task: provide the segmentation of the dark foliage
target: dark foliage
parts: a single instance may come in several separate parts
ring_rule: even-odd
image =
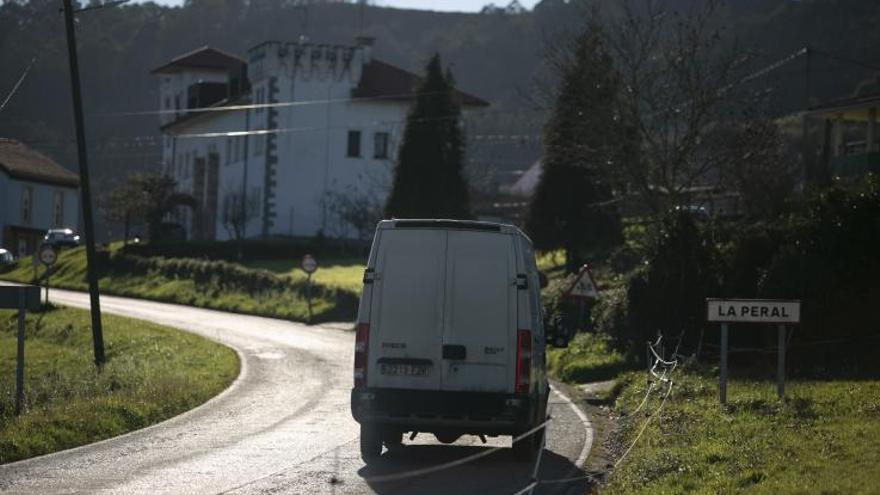
[[[546,127],[542,175],[531,203],[526,228],[538,249],[566,249],[568,271],[574,271],[583,263],[586,251],[615,245],[622,242],[622,225],[618,214],[611,203],[611,187],[601,170],[614,160],[615,149],[621,135],[614,107],[619,84],[609,56],[604,50],[598,25],[591,25],[575,40],[573,53],[560,62],[561,80],[552,115]]]
[[[670,214],[663,222],[658,240],[652,250],[646,267],[634,275],[629,281],[626,297],[629,306],[624,332],[619,333],[618,338],[629,350],[638,350],[646,341],[655,339],[659,331],[669,340],[684,335],[683,349],[694,349],[705,322],[705,298],[719,291],[717,256],[706,230],[690,212],[678,211]]]
[[[466,219],[470,217],[468,187],[463,174],[464,158],[464,140],[462,135],[460,106],[455,93],[454,80],[449,72],[444,75],[440,57],[435,54],[427,64],[425,78],[418,88],[416,100],[408,115],[395,169],[393,185],[386,206],[386,216],[401,218],[441,218]]]

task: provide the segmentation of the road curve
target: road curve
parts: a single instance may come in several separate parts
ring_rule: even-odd
[[[399,452],[384,455],[377,464],[366,467],[358,455],[358,427],[349,414],[349,391],[351,384],[352,332],[325,327],[312,327],[285,321],[133,299],[102,296],[102,308],[104,312],[156,322],[208,337],[235,349],[242,358],[242,373],[229,389],[202,406],[157,425],[97,443],[41,457],[0,466],[0,493],[46,494],[63,493],[235,494],[296,493],[360,494],[452,493],[513,494],[529,483],[533,466],[513,461],[506,449],[453,468],[413,478],[381,482],[370,479],[378,476],[424,469],[485,451],[487,447],[474,437],[463,438],[453,446],[441,446],[429,435],[421,435]],[[551,420],[547,445],[537,479],[556,479],[579,474],[575,464],[583,457],[592,439],[588,421],[558,394],[551,397]],[[52,302],[87,308],[87,294],[53,289]],[[586,482],[539,486],[535,493],[585,493]],[[489,445],[509,445],[509,439],[489,439]]]

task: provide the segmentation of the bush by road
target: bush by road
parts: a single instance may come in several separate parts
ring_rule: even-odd
[[[29,314],[26,323],[25,413],[14,416],[17,312],[8,310],[0,311],[0,464],[48,453],[104,439],[153,424],[195,407],[225,389],[238,374],[238,358],[234,351],[204,338],[147,322],[103,314],[107,362],[100,372],[94,367],[93,360],[89,312],[67,308]]]

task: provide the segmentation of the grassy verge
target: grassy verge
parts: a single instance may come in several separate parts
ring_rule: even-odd
[[[107,294],[148,299],[220,310],[307,322],[309,316],[304,277],[296,277],[219,261],[152,257],[124,256],[112,248],[103,258],[99,287]],[[328,286],[316,281],[311,291],[313,322],[351,320],[356,312],[359,288],[355,291],[353,287],[359,287],[362,271],[351,268],[335,270],[327,269],[333,286]],[[61,251],[51,279],[51,286],[75,290],[87,290],[85,253],[83,248]],[[32,282],[34,274],[30,259],[20,260],[12,270],[0,275],[0,279],[22,282]]]
[[[319,269],[313,274],[313,281],[318,284],[329,287],[346,290],[359,294],[362,289],[363,273],[366,267],[364,258],[341,258],[337,259],[319,260],[320,264]],[[300,260],[288,259],[270,259],[262,260],[247,261],[241,264],[249,268],[267,270],[277,274],[289,276],[292,280],[300,282],[306,280],[306,275],[300,268]]]
[[[579,333],[572,339],[567,348],[549,348],[547,353],[548,371],[552,377],[563,381],[582,383],[600,381],[612,379],[626,369],[627,364],[624,356],[611,347],[610,337],[602,334],[588,333]]]
[[[25,376],[26,410],[21,416],[13,416],[16,352],[16,312],[0,310],[0,464],[52,452],[100,440],[153,424],[188,410],[214,396],[228,386],[238,374],[238,359],[234,351],[200,337],[151,323],[104,314],[105,346],[108,360],[101,373],[94,368],[88,312],[74,309],[55,309],[27,316]]]
[[[728,407],[718,405],[716,378],[708,373],[676,372],[674,387],[663,410],[656,415],[664,390],[653,393],[644,412],[623,416],[619,444],[628,447],[652,413],[653,418],[641,438],[625,460],[612,474],[604,492],[609,494],[708,493],[842,494],[875,493],[880,481],[880,380],[844,381],[793,381],[787,384],[787,398],[783,403],[777,400],[773,383],[739,380],[730,382]],[[624,376],[625,385],[615,405],[618,413],[634,410],[645,395],[644,374],[632,373]]]

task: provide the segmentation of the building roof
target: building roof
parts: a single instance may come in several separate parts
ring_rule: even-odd
[[[208,46],[207,45],[176,57],[169,62],[152,70],[151,73],[155,74],[162,73],[171,73],[176,72],[184,68],[192,68],[209,69],[227,71],[239,67],[245,63],[244,60],[228,53]]]
[[[353,89],[352,94],[353,98],[385,98],[395,100],[410,100],[414,98],[414,90],[421,80],[419,76],[395,66],[378,60],[374,59],[364,65],[361,78],[357,87]],[[468,93],[457,91],[462,105],[486,107],[490,104],[484,100]]]
[[[8,174],[11,178],[74,187],[79,187],[79,179],[77,175],[63,167],[45,155],[24,145],[20,142],[12,139],[0,138],[0,169]]]
[[[860,83],[852,96],[836,99],[813,107],[809,109],[809,113],[816,115],[843,114],[848,114],[853,111],[858,111],[880,106],[880,77],[873,79],[864,81]],[[855,117],[846,120],[859,120],[859,116],[845,115],[847,117]],[[863,114],[861,117],[866,118]]]

